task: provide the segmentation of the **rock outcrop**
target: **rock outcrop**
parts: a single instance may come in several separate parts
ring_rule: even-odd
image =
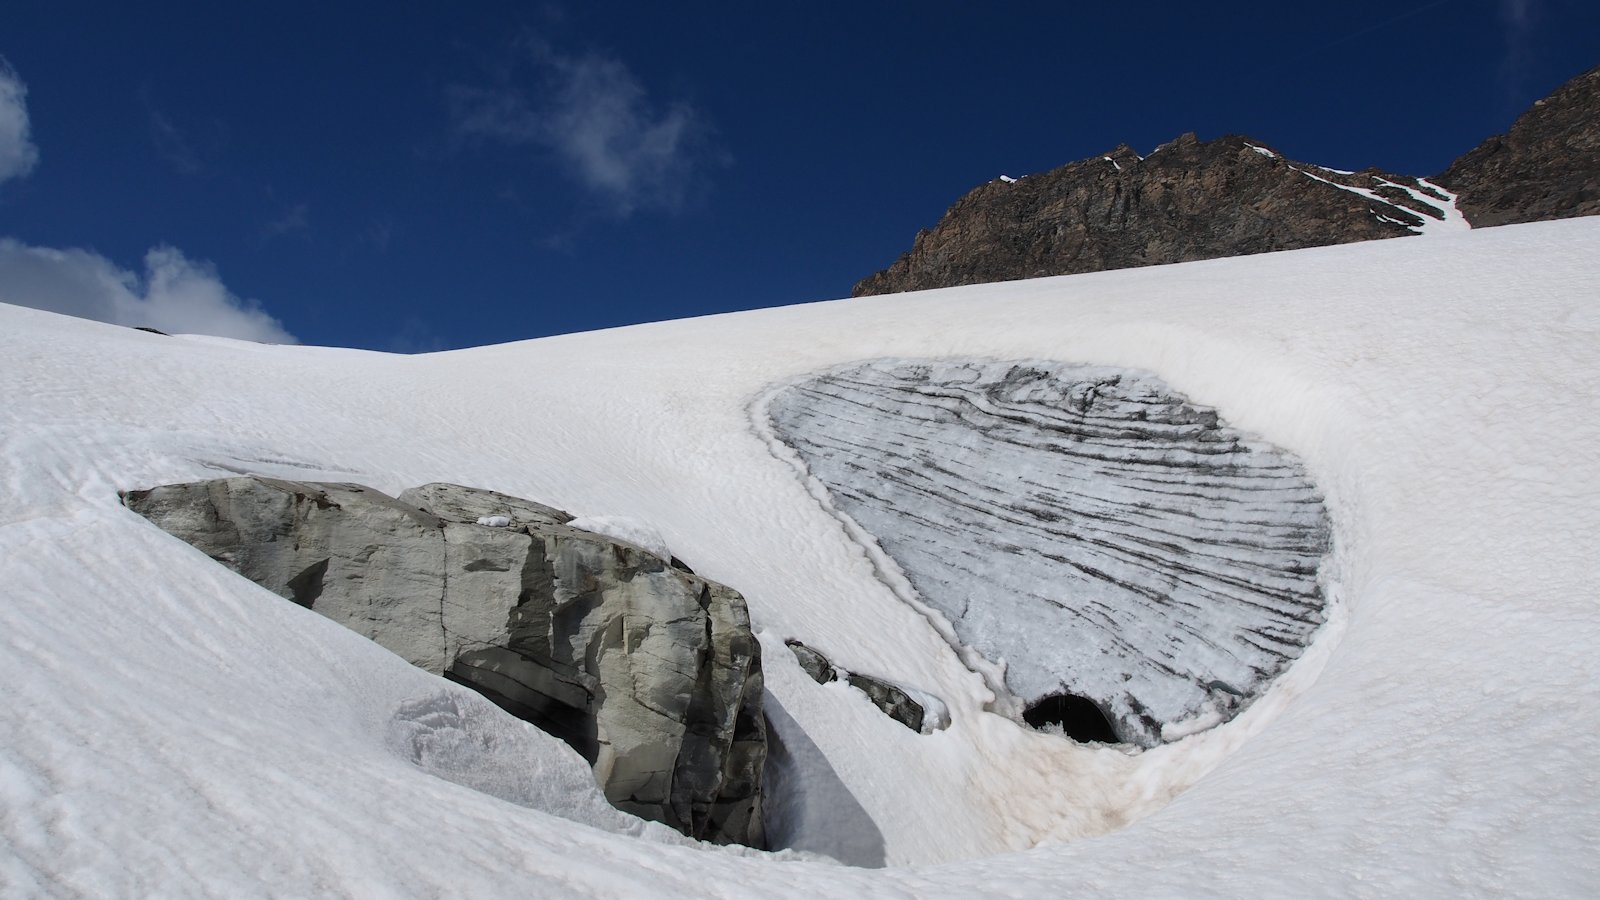
[[[1426,228],[1466,227],[1454,214],[1450,194],[1429,182],[1370,169],[1359,173],[1342,172],[1289,160],[1259,141],[1231,134],[1205,143],[1188,133],[1142,157],[1125,145],[1095,157],[1019,179],[999,179],[977,187],[955,203],[932,229],[918,233],[910,250],[888,268],[857,283],[852,294],[859,296],[1208,259],[1415,234]]]
[[[948,726],[948,722],[937,722],[927,715],[927,710],[902,687],[882,678],[850,672],[842,672],[846,683],[863,693],[883,713],[911,730],[924,733]],[[791,639],[785,642],[805,672],[817,683],[824,684],[839,680],[842,673],[825,655],[797,640]]]
[[[1124,370],[1043,362],[882,360],[828,372],[777,389],[763,406],[770,427],[829,493],[833,507],[872,535],[926,603],[950,621],[959,642],[1006,669],[996,694],[1021,701],[996,707],[1038,726],[1057,726],[1084,740],[1114,739],[1150,748],[1230,719],[1262,694],[1309,642],[1323,618],[1324,596],[1317,574],[1331,543],[1330,526],[1316,488],[1292,455],[1221,423],[1215,411],[1189,403],[1153,376]],[[973,665],[993,680],[994,668]]]
[[[837,680],[838,673],[826,656],[797,640],[791,639],[784,642],[789,648],[804,672],[819,684],[826,684]]]
[[[566,525],[575,519],[564,511],[531,501],[484,489],[468,488],[448,483],[431,483],[402,491],[396,499],[401,503],[448,521],[460,523],[476,523],[479,519],[503,517],[510,520],[507,525]]]
[[[1460,158],[1435,180],[1460,194],[1459,205],[1474,226],[1493,226],[1600,214],[1600,66],[1572,79],[1519,117],[1506,134],[1491,137]]]
[[[864,693],[873,704],[886,715],[913,731],[924,732],[925,711],[922,705],[916,701],[901,687],[885,680],[856,673],[846,675],[847,684]]]
[[[567,741],[591,763],[606,796],[615,806],[704,840],[762,847],[761,785],[766,742],[760,653],[742,596],[728,587],[699,578],[632,544],[566,526],[572,517],[559,510],[493,492],[437,483],[409,490],[396,499],[362,486],[240,477],[127,492],[127,506],[258,584],[364,634],[412,663],[478,690],[508,711]]]

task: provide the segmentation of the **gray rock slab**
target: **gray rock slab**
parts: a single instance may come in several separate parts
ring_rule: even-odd
[[[352,627],[415,664],[478,690],[502,707],[568,742],[589,760],[606,796],[615,806],[705,840],[763,846],[761,791],[766,739],[760,655],[743,598],[735,591],[684,571],[639,547],[564,525],[566,514],[527,500],[455,485],[434,484],[404,492],[404,502],[365,487],[241,477],[127,492],[125,505],[264,587]],[[507,527],[477,525],[478,517],[500,515],[513,520]]]
[[[431,483],[403,491],[396,499],[400,503],[420,509],[446,520],[463,523],[475,523],[482,517],[505,516],[512,520],[510,525],[565,524],[573,519],[572,515],[553,507],[498,492],[446,483]]]
[[[416,666],[442,673],[446,655],[441,622],[445,551],[439,520],[370,488],[355,484],[309,483],[260,478],[238,477],[130,492],[124,497],[127,506],[263,587],[310,608],[378,642]]]

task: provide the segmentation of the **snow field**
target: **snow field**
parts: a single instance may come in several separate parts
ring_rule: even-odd
[[[1600,219],[1581,219],[1234,259],[797,306],[414,357],[154,335],[0,306],[0,682],[0,895],[284,895],[834,896],[1113,895],[1592,895],[1599,892],[1600,616],[1593,590],[1600,521]],[[855,360],[892,356],[1038,358],[1146,369],[1244,429],[1297,453],[1326,493],[1336,532],[1334,619],[1272,692],[1229,725],[1135,756],[1034,734],[981,711],[988,692],[926,621],[877,578],[872,561],[750,426],[748,404],[771,384]],[[800,850],[875,849],[886,870],[691,846],[594,805],[562,744],[471,707],[474,700],[328,621],[263,593],[119,507],[115,491],[234,472],[366,483],[385,491],[451,480],[522,496],[574,512],[647,522],[695,570],[743,592],[762,637],[779,735],[815,776],[782,821]],[[838,664],[927,690],[949,704],[951,728],[916,736],[843,687],[812,683],[781,646],[787,636],[827,650]],[[437,777],[415,760],[419,736],[441,773],[500,793],[499,797]],[[520,775],[487,763],[537,751]]]

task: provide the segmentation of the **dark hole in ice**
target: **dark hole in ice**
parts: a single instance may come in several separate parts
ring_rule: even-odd
[[[1087,698],[1067,693],[1059,693],[1042,698],[1029,705],[1023,716],[1026,723],[1036,729],[1045,729],[1051,726],[1059,726],[1064,734],[1079,742],[1119,743],[1120,739],[1105,714],[1095,702]]]

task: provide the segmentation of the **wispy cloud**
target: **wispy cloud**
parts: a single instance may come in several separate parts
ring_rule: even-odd
[[[186,135],[163,113],[152,104],[147,93],[144,98],[151,141],[158,154],[178,173],[191,176],[201,174],[205,168]]]
[[[1319,52],[1333,48],[1387,29],[1397,24],[1452,2],[1455,0],[1429,0],[1431,1],[1382,19],[1368,22],[1355,29],[1339,35],[1309,52]]]
[[[1538,4],[1537,0],[1500,0],[1500,10],[1502,19],[1509,25],[1518,30],[1524,30],[1531,27],[1536,17]]]
[[[0,58],[0,183],[27,175],[37,163],[39,158],[38,148],[32,141],[30,121],[26,105],[27,88],[18,74],[5,59]]]
[[[170,333],[203,334],[265,342],[293,343],[297,340],[255,301],[239,298],[226,288],[210,264],[189,259],[177,249],[163,244],[145,254],[143,274],[122,269],[101,255],[85,249],[60,249],[31,246],[9,239],[0,239],[0,301],[121,325],[150,327]]]
[[[605,198],[613,212],[624,217],[643,209],[678,211],[692,194],[705,168],[718,158],[709,141],[710,127],[688,102],[654,103],[630,69],[618,58],[597,53],[566,55],[541,42],[529,41],[524,44],[531,75],[527,85],[503,85],[491,88],[456,86],[447,94],[456,131],[464,137],[535,147],[550,153],[587,189]]]
[[[1535,57],[1534,48],[1534,33],[1541,11],[1541,0],[1499,0],[1499,16],[1504,30],[1505,48],[1500,67],[1501,85],[1512,101],[1520,105],[1525,102],[1521,95]]]
[[[221,120],[198,122],[171,114],[157,101],[149,84],[143,84],[139,90],[139,97],[144,107],[147,131],[151,145],[158,155],[178,174],[191,177],[201,177],[215,174],[215,163],[228,141],[226,124]]]
[[[309,205],[303,202],[294,204],[286,209],[278,216],[262,226],[261,237],[263,241],[297,232],[303,232],[309,230]]]
[[[367,228],[360,236],[360,242],[364,244],[380,254],[386,252],[394,236],[397,227],[394,218],[386,215],[372,220]]]

